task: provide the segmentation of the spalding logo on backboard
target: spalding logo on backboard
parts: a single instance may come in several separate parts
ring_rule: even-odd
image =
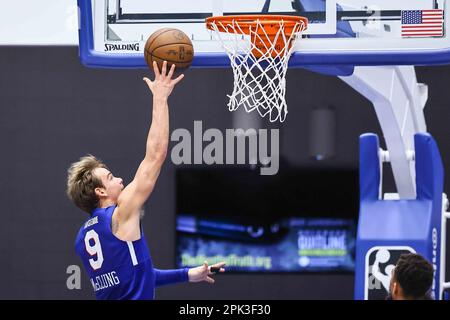
[[[406,253],[415,253],[414,248],[403,246],[378,246],[370,249],[366,254],[365,273],[365,290],[364,292],[366,300],[384,300],[388,296],[392,270],[393,270],[401,254]]]

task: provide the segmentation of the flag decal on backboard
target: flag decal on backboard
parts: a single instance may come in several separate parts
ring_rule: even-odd
[[[443,37],[443,23],[444,11],[441,9],[433,9],[431,10],[406,10],[401,12],[401,31],[402,37]]]

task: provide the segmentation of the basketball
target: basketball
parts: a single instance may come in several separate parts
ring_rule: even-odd
[[[179,73],[187,69],[191,65],[194,55],[194,51],[192,43],[188,36],[183,31],[172,28],[165,28],[155,31],[148,39],[145,46],[145,59],[151,71],[153,71],[153,61],[157,62],[160,72],[164,61],[167,61],[167,65],[168,71],[172,64],[176,65],[175,73]]]

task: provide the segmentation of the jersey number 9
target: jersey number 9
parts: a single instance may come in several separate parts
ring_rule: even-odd
[[[98,234],[93,230],[89,230],[86,234],[84,239],[86,251],[88,252],[90,256],[96,256],[96,259],[92,258],[88,260],[91,266],[94,270],[100,269],[104,260],[101,245]],[[93,245],[90,244],[93,243]]]

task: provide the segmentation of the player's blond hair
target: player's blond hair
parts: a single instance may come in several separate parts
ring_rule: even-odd
[[[67,195],[74,204],[85,212],[90,213],[99,206],[99,200],[95,192],[95,188],[100,187],[104,187],[100,178],[93,174],[94,169],[99,168],[106,168],[102,161],[90,154],[79,159],[79,161],[72,163],[68,170],[67,183]]]

